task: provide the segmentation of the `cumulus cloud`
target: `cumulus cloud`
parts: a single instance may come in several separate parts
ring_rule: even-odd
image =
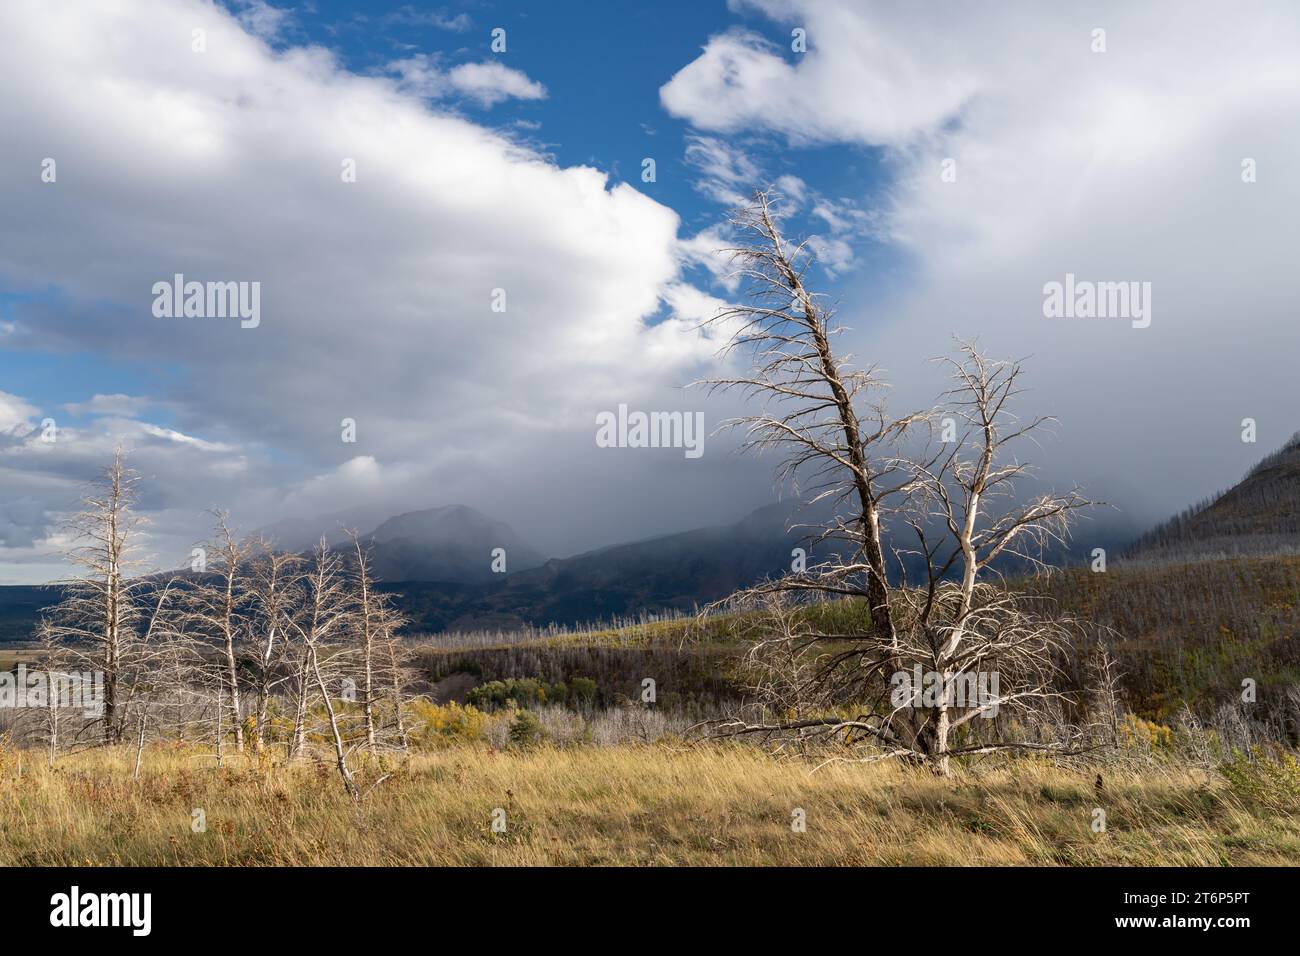
[[[225,504],[246,527],[290,515],[289,505],[343,508],[370,466],[394,477],[384,501],[396,509],[464,502],[502,516],[558,552],[666,529],[664,513],[680,524],[704,521],[712,510],[706,466],[686,474],[681,455],[645,458],[630,477],[594,453],[594,414],[623,402],[650,408],[696,409],[706,400],[679,390],[713,359],[717,343],[684,320],[662,317],[664,295],[679,288],[682,262],[676,213],[592,167],[559,167],[508,136],[430,107],[388,78],[350,74],[321,48],[272,49],[219,7],[194,0],[75,7],[20,0],[0,9],[0,155],[31,158],[33,174],[0,180],[7,227],[0,235],[0,288],[26,295],[12,310],[9,348],[83,351],[167,373],[155,396],[169,411],[168,422],[143,422],[144,409],[121,398],[94,397],[84,411],[103,416],[46,446],[31,439],[6,448],[0,463],[7,491],[68,507],[82,483],[123,439],[133,447],[160,529],[171,528],[171,550],[202,530],[199,508]],[[256,329],[222,318],[154,318],[151,287],[178,274],[197,282],[259,281],[262,319]],[[452,72],[464,88],[486,95],[501,73]],[[10,396],[0,412],[15,424],[32,417],[31,406]],[[42,156],[57,159],[57,183],[40,182]],[[582,493],[585,482],[606,482],[622,494]],[[207,29],[207,53],[189,46],[194,27]],[[335,472],[355,480],[324,487],[312,479]],[[356,422],[356,443],[342,441],[342,420]]]
[[[37,414],[37,409],[18,396],[0,390],[0,432],[12,433],[20,429],[25,430],[29,425],[30,420]]]
[[[400,77],[400,90],[425,98],[438,99],[458,95],[486,108],[509,99],[536,100],[546,98],[546,89],[541,83],[530,80],[525,73],[497,62],[467,63],[445,70],[440,66],[438,57],[428,54],[420,54],[389,63],[386,71]]]
[[[779,20],[808,22],[809,52],[793,63],[792,54],[752,31],[737,30],[712,38],[701,56],[678,72],[661,90],[661,102],[671,114],[688,119],[700,129],[731,133],[760,126],[781,132],[796,142],[840,141],[847,137],[874,142],[897,142],[944,121],[975,93],[975,85],[961,67],[964,39],[945,27],[927,44],[945,59],[923,63],[914,55],[915,40],[894,46],[899,37],[861,29],[866,8],[852,3],[767,3],[759,5]],[[893,7],[879,16],[892,16],[899,25],[921,29],[949,16],[948,12],[909,11],[907,7]]]
[[[485,106],[490,106],[507,99],[539,100],[547,96],[543,84],[531,80],[521,71],[507,67],[497,62],[463,64],[453,68],[447,74],[448,81],[453,89]]]

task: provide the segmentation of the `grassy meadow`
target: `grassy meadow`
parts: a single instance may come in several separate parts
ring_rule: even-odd
[[[37,752],[6,748],[0,760],[0,864],[93,866],[440,865],[1284,865],[1300,859],[1300,824],[1293,790],[1155,759],[1104,767],[1099,787],[1096,766],[1073,769],[1033,758],[973,765],[951,781],[894,763],[857,764],[780,760],[744,745],[495,748],[479,744],[454,744],[439,750],[361,763],[364,784],[390,773],[354,807],[326,761],[282,762],[231,756],[217,769],[209,753],[177,744],[146,747],[137,778],[133,748],[98,749],[61,758],[51,771]],[[493,831],[494,811],[503,811],[505,831]],[[1099,807],[1105,814],[1104,832],[1093,829]],[[195,832],[195,810],[203,811],[203,832]],[[791,825],[803,810],[804,832]]]

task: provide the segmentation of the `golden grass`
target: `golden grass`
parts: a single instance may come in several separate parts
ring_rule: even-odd
[[[415,755],[356,807],[348,802],[330,765],[310,761],[287,767],[234,758],[221,771],[196,752],[165,745],[146,751],[141,779],[130,779],[134,756],[128,748],[65,757],[52,773],[34,752],[5,751],[0,767],[0,863],[8,865],[948,865],[1278,865],[1300,863],[1300,822],[1288,814],[1246,808],[1221,781],[1191,770],[1106,771],[1102,798],[1094,794],[1094,770],[1075,772],[1030,759],[972,771],[947,781],[896,764],[831,765],[811,774],[812,764],[776,760],[744,746],[708,746],[679,752],[655,746],[494,751],[478,744]],[[506,833],[491,831],[493,809],[506,810]],[[1094,807],[1106,810],[1106,832],[1092,832]],[[792,832],[792,811],[806,813],[806,832]],[[195,808],[205,812],[206,832],[190,830]],[[371,766],[361,776],[373,780],[379,768]]]

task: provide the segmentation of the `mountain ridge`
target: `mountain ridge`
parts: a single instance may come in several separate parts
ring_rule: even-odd
[[[1300,551],[1300,435],[1299,431],[1280,447],[1253,465],[1239,482],[1160,523],[1136,539],[1124,552],[1124,558],[1143,560],[1172,559],[1210,556],[1246,556]]]

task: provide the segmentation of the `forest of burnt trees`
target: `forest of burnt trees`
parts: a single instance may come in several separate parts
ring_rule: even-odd
[[[362,794],[348,762],[354,751],[404,750],[408,745],[404,716],[408,650],[396,634],[402,623],[387,594],[377,592],[364,545],[353,535],[351,551],[332,551],[323,540],[309,556],[278,551],[262,540],[237,538],[222,512],[214,512],[215,535],[195,552],[190,574],[141,574],[137,558],[143,521],[134,509],[138,479],[120,450],[86,497],[71,529],[79,545],[68,556],[81,574],[65,583],[63,600],[46,611],[37,629],[39,664],[50,674],[83,673],[103,676],[98,714],[69,713],[50,693],[45,707],[26,710],[28,736],[42,742],[52,766],[60,754],[90,746],[132,743],[138,752],[156,738],[210,743],[218,767],[226,751],[259,755],[280,747],[288,760],[305,754],[310,740],[324,743],[353,799]]]

